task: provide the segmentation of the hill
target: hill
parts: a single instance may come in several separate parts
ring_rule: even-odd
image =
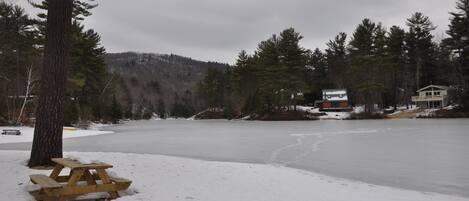
[[[110,53],[106,54],[105,59],[108,69],[115,77],[117,83],[116,88],[118,96],[118,100],[125,108],[123,109],[133,111],[133,113],[142,114],[151,112],[162,113],[164,108],[165,113],[170,113],[171,116],[189,116],[199,109],[198,107],[199,103],[195,97],[195,85],[204,78],[208,69],[213,68],[225,71],[230,65],[214,62],[207,62],[195,60],[190,58],[176,55],[145,53],[125,52],[123,53]]]

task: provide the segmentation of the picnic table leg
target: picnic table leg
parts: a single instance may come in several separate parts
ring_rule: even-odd
[[[70,176],[67,186],[76,186],[78,181],[79,181],[82,176],[84,172],[84,170],[82,169],[75,169],[72,171],[71,172]]]
[[[56,165],[51,173],[49,177],[55,180],[57,179],[57,178],[60,174],[64,167],[65,166],[59,165],[61,164],[56,164]]]
[[[103,183],[104,184],[111,184],[111,181],[106,171],[104,170],[106,169],[97,169],[96,172],[97,170],[98,175],[102,181]],[[109,193],[111,197],[111,199],[115,199],[119,196],[118,195],[117,191],[110,191]]]
[[[89,170],[85,170],[84,173],[84,175],[82,176],[84,176],[86,180],[88,185],[95,185],[97,184],[94,178],[93,177],[93,176]]]

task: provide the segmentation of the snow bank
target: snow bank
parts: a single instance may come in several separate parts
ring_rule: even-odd
[[[318,108],[306,106],[297,106],[297,109],[311,114],[323,113],[326,115],[320,116],[319,115],[319,119],[324,120],[342,120],[350,118],[350,112],[331,112],[325,111],[321,112]]]
[[[34,132],[34,128],[30,127],[0,127],[0,132],[4,129],[17,129],[21,131],[21,135],[18,136],[14,135],[0,135],[0,144],[10,143],[25,142],[32,142],[33,140]],[[68,130],[64,130],[63,134],[63,138],[71,138],[80,137],[91,136],[114,133],[111,131],[104,131],[98,130],[101,128],[107,125],[99,124],[93,124],[90,130],[76,130],[72,131]]]
[[[242,200],[269,201],[304,201],[308,200],[329,201],[419,201],[468,201],[468,198],[456,197],[438,194],[426,193],[397,189],[338,179],[322,175],[289,168],[266,165],[234,163],[213,162],[163,156],[115,153],[69,153],[65,156],[77,157],[81,160],[90,161],[98,160],[113,164],[112,174],[118,173],[119,176],[133,180],[130,191],[120,193],[125,196],[120,198],[117,201],[155,200],[164,201],[183,201],[192,200],[215,201],[238,201]],[[26,191],[34,186],[28,180],[28,174],[47,173],[51,171],[30,170],[24,166],[29,154],[28,152],[10,151],[0,151],[0,167],[3,171],[2,183],[0,181],[0,200],[32,201],[33,199]]]

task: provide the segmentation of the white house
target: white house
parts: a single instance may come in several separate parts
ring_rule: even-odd
[[[412,96],[412,101],[417,107],[424,108],[442,108],[448,106],[450,98],[449,97],[449,92],[451,89],[450,87],[437,85],[430,85],[428,86],[423,88],[417,91],[418,95],[419,96]]]

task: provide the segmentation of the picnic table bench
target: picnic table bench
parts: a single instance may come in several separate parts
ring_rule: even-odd
[[[62,201],[75,198],[84,195],[92,193],[101,193],[99,192],[109,193],[111,199],[114,199],[118,197],[118,192],[126,189],[130,186],[131,181],[126,179],[110,177],[105,170],[114,166],[101,162],[88,164],[84,164],[70,159],[60,158],[51,159],[57,164],[49,176],[40,174],[36,175],[30,175],[30,178],[33,183],[38,185],[42,188],[40,190],[31,192],[31,193],[37,200],[46,201]],[[60,176],[61,171],[65,168],[70,168],[70,174],[65,176]]]
[[[2,133],[0,134],[5,135],[21,135],[21,131],[17,129],[3,129]]]

